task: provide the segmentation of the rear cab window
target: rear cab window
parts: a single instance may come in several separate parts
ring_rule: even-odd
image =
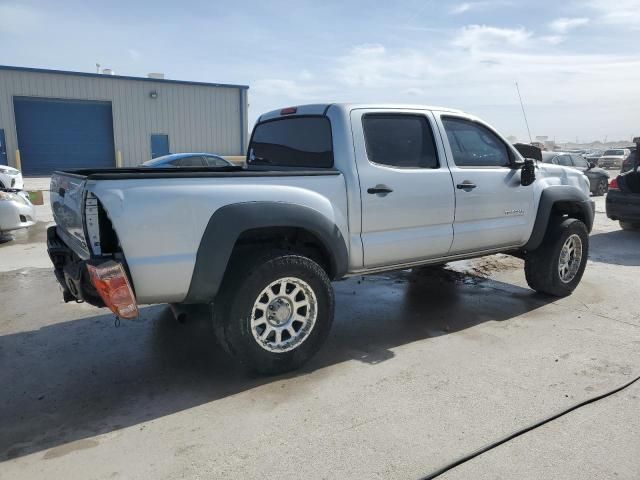
[[[324,116],[293,116],[270,120],[257,124],[253,132],[249,146],[247,161],[248,165],[286,167],[311,168],[333,168],[334,160],[331,127],[329,119]]]

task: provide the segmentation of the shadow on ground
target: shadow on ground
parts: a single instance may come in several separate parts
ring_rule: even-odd
[[[640,266],[640,232],[620,230],[593,234],[590,237],[590,260],[616,265],[631,266]]]
[[[0,461],[55,447],[68,442],[120,429],[232,395],[284,378],[304,375],[314,370],[350,360],[376,364],[392,358],[395,347],[469,328],[487,321],[506,321],[545,305],[549,300],[527,289],[442,269],[426,269],[417,271],[348,279],[336,283],[336,319],[331,336],[320,353],[302,370],[283,377],[258,378],[242,372],[224,355],[213,339],[206,315],[178,324],[167,306],[143,307],[140,319],[115,328],[113,315],[98,315],[64,322],[55,316],[66,318],[86,312],[71,304],[60,306],[59,293],[49,272],[23,277],[24,284],[11,290],[16,305],[25,305],[23,317],[34,316],[33,323],[37,329],[0,336]],[[5,291],[7,279],[0,276],[0,290]]]

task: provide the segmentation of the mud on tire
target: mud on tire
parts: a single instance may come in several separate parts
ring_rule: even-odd
[[[527,253],[525,259],[525,274],[528,285],[538,292],[560,297],[570,295],[579,283],[583,275],[588,257],[589,243],[589,237],[587,228],[584,223],[577,219],[571,218],[561,218],[550,224],[542,244],[537,249]],[[581,256],[578,263],[571,263],[572,259],[576,259],[577,255]]]
[[[317,352],[328,335],[334,317],[334,295],[330,281],[325,271],[314,261],[302,256],[287,254],[268,257],[255,257],[235,262],[230,266],[214,304],[213,322],[218,339],[230,355],[249,370],[263,374],[278,374],[299,368]]]

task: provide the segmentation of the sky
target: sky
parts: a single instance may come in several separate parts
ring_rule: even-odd
[[[526,142],[528,135],[515,85],[519,84],[532,136],[545,135],[557,141],[628,140],[640,133],[640,0],[521,1],[501,0],[456,1],[400,0],[382,2],[314,0],[282,1],[168,1],[161,0],[59,1],[0,1],[0,64],[92,72],[97,62],[121,75],[144,76],[149,72],[163,72],[172,79],[249,85],[249,126],[263,112],[290,105],[337,102],[403,103],[437,105],[461,109],[484,118],[501,132]]]

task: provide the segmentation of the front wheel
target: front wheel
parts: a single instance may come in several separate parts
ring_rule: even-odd
[[[570,295],[579,283],[583,275],[588,257],[589,241],[588,231],[584,223],[577,219],[565,218],[549,225],[548,230],[542,243],[536,250],[528,252],[525,258],[525,273],[527,282],[530,287],[538,292],[560,297]]]
[[[334,294],[327,274],[318,264],[308,258],[296,255],[283,255],[231,265],[214,305],[214,325],[220,341],[231,355],[250,370],[265,374],[279,374],[298,368],[306,362],[317,352],[328,335],[334,316]]]

